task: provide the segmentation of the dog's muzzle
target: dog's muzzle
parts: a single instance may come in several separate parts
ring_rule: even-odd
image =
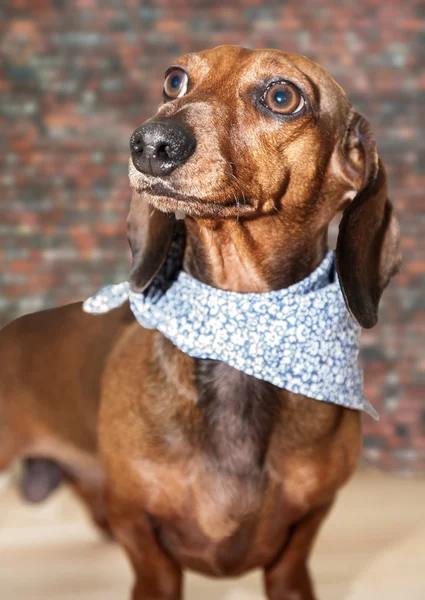
[[[168,175],[179,166],[185,163],[194,151],[196,144],[196,140],[192,132],[180,125],[172,123],[157,121],[151,121],[139,127],[132,135],[130,139],[130,145],[132,160],[135,168],[144,174],[158,176]]]

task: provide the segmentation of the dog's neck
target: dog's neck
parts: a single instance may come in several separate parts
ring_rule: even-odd
[[[276,217],[271,216],[253,220],[196,221],[186,217],[186,244],[184,268],[191,275],[204,283],[226,290],[240,292],[264,292],[284,288],[306,277],[322,260],[326,252],[326,232],[315,239],[312,235],[308,240],[299,239],[297,244],[291,243],[291,238],[296,232],[287,231],[284,223]],[[211,360],[196,360],[196,370],[199,398],[198,403],[205,425],[205,451],[214,463],[216,469],[243,478],[249,473],[249,482],[261,489],[263,467],[277,415],[282,401],[282,393],[265,381],[259,380],[236,370],[226,364]]]
[[[254,219],[195,220],[186,217],[186,248],[184,262],[184,270],[203,283],[228,291],[243,292],[265,292],[285,288],[308,276],[322,260],[326,252],[327,242],[326,230],[302,237],[299,232],[290,231],[282,220],[276,214]]]

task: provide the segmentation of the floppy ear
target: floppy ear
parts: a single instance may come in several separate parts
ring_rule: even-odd
[[[142,200],[139,194],[134,191],[127,223],[127,234],[132,256],[132,267],[130,277],[131,289],[136,292],[142,292],[148,287],[162,266],[167,256],[172,240],[175,222],[175,213],[163,213],[152,207],[146,200]]]
[[[345,157],[345,170],[353,181],[353,188],[357,193],[344,212],[339,228],[336,250],[336,264],[341,286],[347,307],[356,321],[364,328],[371,328],[376,324],[378,317],[378,307],[382,293],[392,277],[399,269],[401,262],[399,251],[399,228],[393,207],[387,197],[387,177],[382,161],[378,158],[375,140],[369,124],[365,118],[355,112],[350,125],[343,150]]]

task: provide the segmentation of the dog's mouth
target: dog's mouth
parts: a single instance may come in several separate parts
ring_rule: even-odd
[[[171,186],[160,181],[156,181],[144,186],[136,188],[138,192],[146,196],[146,199],[157,209],[164,212],[183,212],[185,215],[197,217],[237,217],[252,214],[255,207],[252,199],[244,197],[243,199],[233,196],[231,198],[216,200],[206,199],[184,194],[175,190]]]

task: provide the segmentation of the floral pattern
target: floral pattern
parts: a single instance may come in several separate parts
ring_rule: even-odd
[[[336,272],[334,254],[330,249],[321,264],[305,279],[285,289],[263,293],[237,293],[220,290],[202,283],[180,270],[173,279],[173,265],[177,264],[179,248],[174,246],[164,267],[144,294],[132,292],[128,281],[104,288],[84,303],[84,311],[95,314],[101,314],[119,306],[128,299],[135,317],[143,327],[157,329],[182,351],[195,358],[213,359],[222,361],[239,370],[292,392],[357,410],[363,410],[378,420],[378,414],[365,398],[363,391],[363,374],[358,362],[360,328],[351,317],[346,307]]]

